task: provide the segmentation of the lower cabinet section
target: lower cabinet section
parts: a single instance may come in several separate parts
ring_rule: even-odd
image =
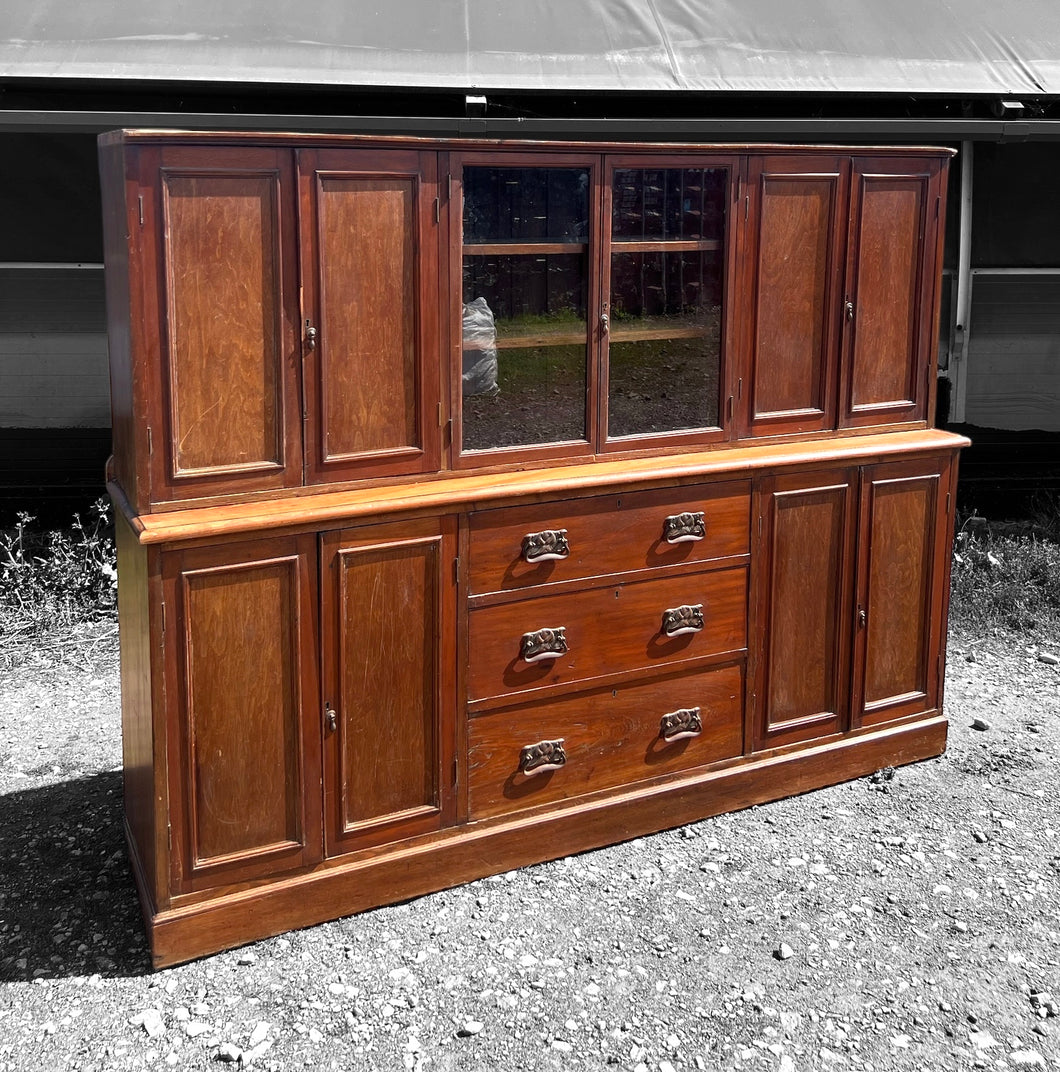
[[[170,539],[143,539],[137,518],[118,518],[127,835],[156,965],[166,965],[303,925],[937,754],[946,742],[940,706],[955,450],[935,449],[879,461],[849,450],[839,461],[726,472],[715,482],[613,489],[528,502],[475,488],[475,505],[350,516],[312,511],[271,535],[196,528],[174,514]],[[639,543],[622,549],[607,545],[605,504],[612,502]]]

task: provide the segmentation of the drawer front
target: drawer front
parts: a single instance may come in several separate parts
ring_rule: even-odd
[[[470,720],[468,729],[470,817],[478,819],[555,802],[693,768],[737,756],[742,752],[742,722],[743,672],[738,664],[715,669],[677,675],[616,689],[602,688],[546,703],[521,706]],[[520,768],[524,748],[561,740],[565,761],[561,767],[524,773]],[[688,718],[679,714],[698,708],[699,733],[664,740],[661,723],[666,716],[678,715],[677,723]]]
[[[750,483],[728,482],[719,484],[673,488],[480,512],[472,515],[470,530],[470,590],[474,594],[521,589],[535,585],[705,561],[749,553]],[[525,555],[551,554],[548,532],[566,531],[564,557],[528,561],[524,554],[524,538],[539,535]],[[671,530],[667,540],[667,519],[686,514],[702,514],[703,537]]]
[[[527,689],[536,689],[744,649],[746,640],[747,568],[741,567],[586,589],[474,609],[469,616],[469,700],[506,696]],[[681,607],[702,607],[702,628],[670,637],[664,634],[664,615]],[[562,641],[555,646],[567,649],[559,657],[535,659],[523,649],[523,637],[544,631],[562,632]]]

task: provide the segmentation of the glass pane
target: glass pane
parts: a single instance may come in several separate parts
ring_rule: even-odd
[[[588,222],[589,189],[587,168],[473,168],[464,169],[464,194],[462,447],[463,451],[586,441]]]
[[[723,237],[727,169],[619,169],[614,172],[612,199],[612,240],[719,240]]]
[[[721,317],[723,297],[727,169],[664,169],[619,169],[613,175],[608,388],[608,437],[615,437],[714,428],[720,425]]]
[[[469,167],[464,169],[464,243],[551,241],[586,242],[588,235],[589,171],[583,168],[523,168]]]

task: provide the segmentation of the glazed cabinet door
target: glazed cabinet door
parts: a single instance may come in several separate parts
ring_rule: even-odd
[[[455,520],[447,518],[382,525],[327,533],[321,539],[324,693],[324,793],[326,853],[330,856],[435,830],[453,820],[455,661]]]
[[[319,783],[319,724],[313,715],[318,710],[315,547],[312,537],[284,537],[173,552],[163,556],[163,641],[167,676],[168,772],[174,890],[185,892],[272,875],[311,864],[320,857],[319,804],[312,791]]]
[[[143,253],[142,322],[131,325],[139,337],[138,357],[146,384],[146,446],[152,502],[285,488],[302,483],[299,399],[297,273],[293,174],[290,153],[281,149],[168,146],[143,150],[139,159],[141,234],[149,237]]]
[[[847,158],[828,155],[810,157],[777,155],[751,159],[743,209],[748,222],[742,285],[746,296],[742,371],[737,384],[742,436],[762,436],[827,430],[835,426],[836,371],[839,341],[837,318],[843,262],[849,171]]]
[[[948,462],[930,459],[875,465],[862,469],[861,487],[855,653],[854,720],[856,725],[869,725],[935,709],[939,704],[943,618],[949,576],[951,475]]]
[[[857,478],[855,468],[764,478],[755,490],[756,532],[756,637],[753,678],[754,746],[760,748],[791,743],[845,731],[849,721],[850,663],[850,610],[853,581]]]
[[[840,427],[925,420],[929,390],[928,369],[935,339],[938,240],[942,217],[941,160],[921,158],[855,157],[853,161],[848,257],[844,299],[844,335]]]
[[[302,149],[298,154],[302,250],[305,451],[306,483],[314,483],[430,471],[439,467],[439,370],[442,364],[438,326],[438,246],[436,154],[404,150]]]

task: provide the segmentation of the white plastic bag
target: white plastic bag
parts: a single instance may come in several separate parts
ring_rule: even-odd
[[[464,396],[475,395],[494,395],[499,393],[495,318],[484,297],[479,297],[463,305],[462,324],[463,337],[462,392]]]

